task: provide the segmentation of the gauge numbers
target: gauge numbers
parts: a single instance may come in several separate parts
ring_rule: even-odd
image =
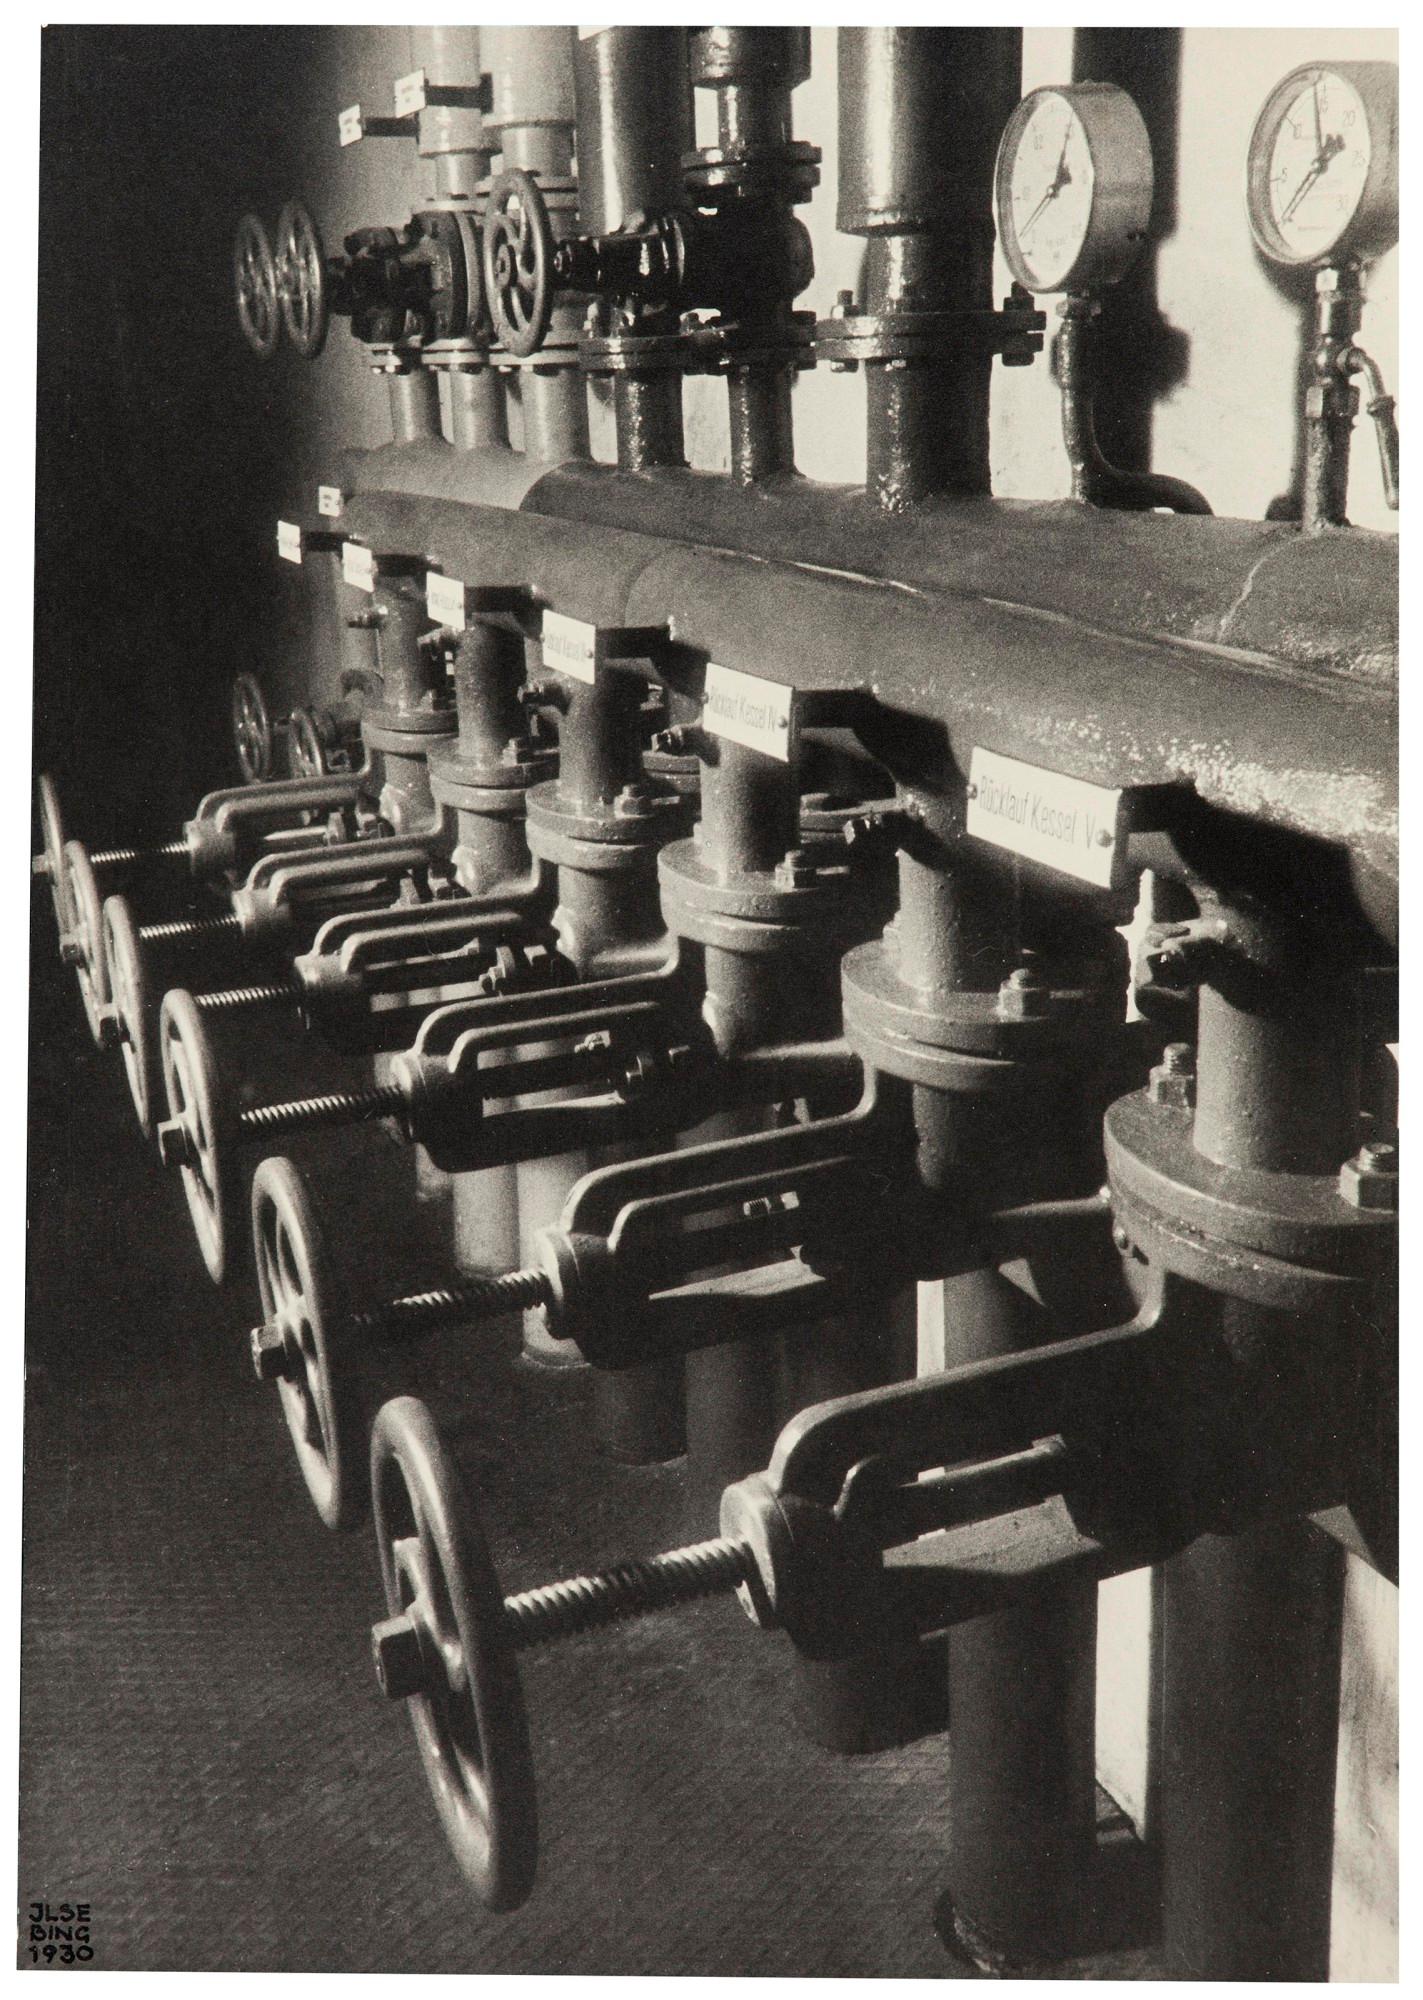
[[[1306,65],[1287,76],[1269,97],[1256,122],[1249,155],[1248,206],[1252,230],[1261,249],[1280,264],[1317,266],[1387,248],[1397,232],[1396,154],[1397,134],[1396,70],[1390,64]]]

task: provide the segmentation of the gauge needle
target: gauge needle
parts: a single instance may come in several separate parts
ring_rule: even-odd
[[[1070,128],[1064,139],[1062,149],[1052,182],[1028,220],[1017,233],[1020,242],[1048,206],[1071,181],[1072,176],[1066,165],[1066,158],[1071,135]]]
[[[1312,87],[1312,104],[1316,136],[1317,153],[1319,157],[1323,157],[1325,144],[1323,132],[1319,96],[1319,87],[1317,77]]]
[[[1331,135],[1322,142],[1320,152],[1295,191],[1278,221],[1282,225],[1288,222],[1307,192],[1327,169],[1331,161],[1343,147],[1344,142],[1341,135]]]

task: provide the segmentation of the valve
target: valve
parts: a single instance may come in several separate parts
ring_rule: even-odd
[[[345,236],[342,256],[329,255],[316,221],[303,203],[291,199],[280,212],[273,255],[260,221],[247,215],[239,226],[236,254],[238,322],[253,351],[266,360],[276,351],[281,327],[303,359],[314,360],[323,351],[332,315],[349,318],[356,337],[369,344],[463,340],[477,336],[484,322],[479,243],[472,212],[459,208],[418,210],[400,230],[381,226],[360,228]]]
[[[204,1028],[202,1007],[192,994],[177,988],[165,997],[159,1017],[160,1055],[169,1115],[156,1130],[163,1165],[179,1169],[202,1256],[215,1283],[225,1278],[238,1148],[288,1132],[350,1126],[392,1117],[440,1165],[452,1171],[558,1155],[591,1143],[611,1143],[659,1117],[676,1120],[678,1095],[646,1090],[645,1069],[659,1079],[680,1069],[679,1049],[664,1047],[665,1030],[654,1003],[629,1003],[625,1007],[465,1032],[449,1058],[413,1053],[397,1060],[391,1084],[236,1109]],[[598,1090],[597,1096],[486,1114],[486,1104],[553,1089]],[[571,1045],[551,1053],[503,1061],[504,1053],[523,1044],[547,1043],[563,1035]],[[496,1065],[480,1065],[483,1053],[500,1057]]]
[[[264,782],[274,774],[274,729],[260,682],[251,673],[242,672],[234,677],[231,692],[231,711],[234,746],[241,775],[248,784]]]
[[[538,351],[548,333],[557,294],[590,292],[618,300],[629,317],[678,315],[695,308],[716,309],[729,322],[764,310],[767,298],[795,297],[810,282],[814,267],[805,227],[779,203],[679,210],[639,221],[605,236],[573,236],[556,242],[545,201],[535,177],[520,169],[509,169],[492,182],[485,226],[484,271],[489,310],[498,339],[509,352],[524,359]]]
[[[1150,1432],[1152,1400],[1175,1380],[1188,1339],[1158,1296],[1127,1326],[841,1398],[803,1411],[784,1428],[766,1468],[725,1489],[718,1537],[506,1597],[497,1581],[472,1503],[424,1403],[406,1396],[383,1405],[372,1426],[371,1479],[388,1614],[371,1632],[376,1673],[387,1696],[410,1702],[423,1761],[458,1862],[481,1900],[503,1909],[531,1893],[538,1863],[525,1704],[514,1655],[523,1649],[707,1597],[735,1593],[751,1623],[785,1633],[806,1658],[832,1660],[854,1654],[870,1630],[920,1637],[1026,1599],[1050,1576],[1110,1576],[1177,1548],[1199,1531],[1193,1522],[1137,1503],[1140,1475],[1131,1456]],[[432,1719],[469,1711],[469,1684],[492,1690],[480,1712],[480,1780],[496,1797],[517,1785],[530,1819],[472,1844],[445,1801],[467,1797],[469,1780],[448,1734],[429,1726]],[[1121,1497],[1113,1494],[1112,1450],[1120,1453]]]
[[[233,270],[238,323],[244,339],[259,359],[270,359],[278,345],[282,325],[276,265],[266,227],[257,216],[248,213],[239,220],[233,249]]]
[[[294,347],[305,359],[314,360],[324,347],[329,324],[330,304],[325,251],[316,223],[304,205],[292,199],[285,204],[278,219],[275,257],[282,322]]]
[[[277,1386],[305,1483],[322,1521],[335,1531],[353,1528],[364,1519],[369,1499],[367,1436],[361,1396],[361,1361],[375,1346],[399,1343],[423,1333],[511,1313],[542,1302],[548,1286],[540,1271],[463,1279],[442,1288],[396,1297],[371,1308],[353,1309],[328,1243],[317,1209],[299,1169],[288,1159],[274,1156],[261,1162],[253,1181],[251,1207],[253,1249],[264,1318],[249,1337],[256,1377]]]

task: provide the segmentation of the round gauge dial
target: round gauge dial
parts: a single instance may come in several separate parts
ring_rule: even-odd
[[[1035,293],[1083,290],[1116,282],[1136,255],[1147,230],[1153,195],[1153,169],[1149,140],[1137,106],[1113,85],[1086,83],[1037,90],[1022,100],[1007,123],[996,160],[995,189],[998,228],[1005,255],[1016,278]]]
[[[1397,69],[1386,62],[1304,66],[1288,74],[1269,96],[1257,119],[1248,156],[1247,203],[1252,231],[1261,250],[1274,261],[1291,266],[1313,266],[1380,253],[1397,239]]]

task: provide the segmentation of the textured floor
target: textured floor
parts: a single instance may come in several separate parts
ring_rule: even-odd
[[[785,1642],[756,1634],[727,1600],[546,1649],[524,1660],[544,1833],[539,1887],[522,1911],[493,1917],[473,1903],[447,1855],[404,1712],[381,1697],[369,1668],[368,1624],[383,1611],[370,1529],[339,1539],[321,1528],[302,1488],[274,1396],[252,1380],[243,1338],[255,1304],[244,1243],[237,1278],[221,1296],[202,1272],[180,1197],[141,1150],[117,1064],[89,1047],[70,980],[55,967],[47,908],[36,930],[24,1631],[20,1899],[88,1900],[100,1968],[972,1977],[937,1941],[931,1915],[942,1880],[944,1739],[853,1761],[804,1745],[790,1725]],[[443,1415],[508,1590],[662,1545],[684,1529],[680,1470],[626,1471],[590,1456],[583,1384],[532,1380],[498,1347],[474,1365],[456,1342],[424,1351],[392,1385],[423,1391]],[[433,1275],[406,1203],[386,1202],[398,1233],[380,1237],[359,1200],[348,1243],[401,1279]],[[342,1150],[313,1153],[333,1205],[356,1176],[402,1183],[410,1156],[370,1132]],[[1151,1978],[1154,1960],[1140,1952],[1062,1967],[1064,1978]]]

